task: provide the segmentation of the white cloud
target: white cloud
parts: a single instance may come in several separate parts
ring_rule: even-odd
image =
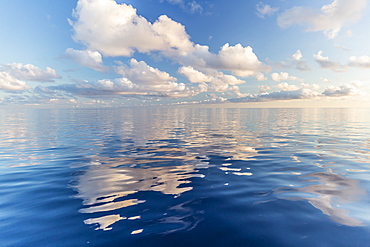
[[[327,83],[332,82],[327,78],[322,77],[320,78],[323,83]]]
[[[354,83],[350,84],[346,84],[341,86],[331,86],[327,87],[323,93],[323,95],[333,97],[352,96],[362,95],[366,94],[361,90],[360,91],[359,85],[357,85]]]
[[[293,59],[296,61],[302,60],[301,59],[303,56],[300,50],[297,50],[295,54],[292,55]]]
[[[277,82],[290,80],[291,81],[303,81],[303,80],[299,78],[294,76],[290,76],[287,72],[281,72],[279,73],[273,73],[272,72],[271,77],[274,81],[278,81]]]
[[[348,67],[337,62],[329,60],[329,58],[327,57],[322,57],[323,51],[319,51],[318,54],[314,55],[314,57],[316,61],[320,66],[322,68],[326,69],[330,69],[335,72],[343,72],[347,70],[348,68]]]
[[[264,4],[261,2],[260,2],[256,5],[257,11],[257,16],[261,18],[265,18],[266,16],[270,16],[272,15],[280,9],[269,6],[271,5]]]
[[[342,97],[355,96],[366,95],[366,93],[360,89],[361,84],[357,83],[353,83],[340,86],[330,86],[325,89],[323,93],[320,93],[316,91],[319,88],[314,83],[311,87],[315,90],[313,90],[303,87],[301,88],[293,87],[289,90],[284,90],[270,93],[264,92],[260,92],[260,94],[253,95],[249,95],[245,97],[231,99],[228,101],[235,102],[258,102],[265,101],[284,100],[307,99],[312,99],[317,98],[317,99],[329,97],[335,97],[339,98]],[[283,87],[288,86],[286,85],[282,85]]]
[[[88,67],[100,72],[108,71],[108,67],[101,64],[103,63],[101,54],[97,51],[83,50],[75,50],[71,48],[68,48],[65,52],[66,56],[70,59],[71,59],[77,63],[82,66]]]
[[[178,5],[183,9],[191,13],[202,13],[203,9],[203,7],[198,3],[194,0],[192,1],[188,1],[186,4],[185,0],[165,0],[168,2],[171,4]],[[161,0],[162,3],[164,0]]]
[[[297,6],[287,10],[278,17],[278,23],[282,28],[286,28],[295,24],[303,25],[307,26],[306,31],[323,31],[328,38],[335,38],[343,27],[348,23],[355,22],[362,16],[366,5],[367,0],[354,0],[350,1],[344,0],[335,0],[330,4],[322,6],[321,9],[314,9],[306,7]]]
[[[100,80],[93,82],[82,81],[76,84],[64,85],[48,87],[53,90],[62,90],[73,94],[89,96],[90,95],[117,95],[136,96],[141,95],[145,96],[166,97],[186,97],[193,96],[208,90],[208,86],[200,84],[200,85],[188,87],[183,83],[178,83],[176,78],[165,72],[150,66],[143,61],[138,61],[135,59],[130,59],[130,66],[116,66],[115,71],[123,77],[121,78]]]
[[[212,75],[207,75],[189,66],[179,68],[178,72],[188,78],[189,81],[193,83],[203,83],[210,82],[214,84],[220,84],[220,83],[234,86],[235,85],[246,83],[246,81],[238,79],[238,78],[232,75],[228,75],[218,71],[214,70],[207,70],[207,71],[212,73]]]
[[[360,56],[362,57],[351,56],[349,59],[349,64],[350,66],[354,66],[362,68],[369,69],[370,67],[370,56]]]
[[[188,80],[193,83],[202,83],[209,82],[212,80],[212,76],[208,76],[201,72],[197,70],[190,66],[182,66],[178,71],[178,72],[186,77],[187,77]]]
[[[130,59],[130,67],[126,66],[116,66],[116,72],[131,81],[138,85],[145,85],[148,89],[153,88],[165,88],[172,87],[169,85],[176,85],[177,79],[171,76],[166,72],[161,71],[158,69],[148,66],[144,61],[140,61],[140,62],[135,59]]]
[[[27,83],[16,78],[7,72],[0,71],[0,90],[11,91],[21,91],[26,90],[31,88],[25,84]]]
[[[211,69],[230,70],[234,75],[246,77],[254,76],[259,80],[265,79],[261,73],[270,69],[268,66],[260,62],[250,46],[244,47],[240,44],[232,46],[228,44],[223,45],[217,55],[209,52],[209,47],[191,42],[190,37],[186,32],[184,26],[164,15],[160,16],[156,22],[152,23],[148,22],[145,18],[136,14],[136,9],[130,5],[122,4],[118,4],[113,0],[79,0],[73,15],[76,20],[70,22],[75,32],[73,36],[74,40],[83,44],[90,50],[96,50],[106,56],[130,56],[136,51],[143,53],[150,53],[157,52],[161,55],[171,59],[185,66],[191,66],[197,69]]]
[[[223,73],[216,70],[206,70],[212,74],[205,74],[193,68],[189,66],[186,67],[181,67],[178,72],[188,78],[189,81],[193,83],[202,83],[198,86],[204,87],[203,88],[202,92],[224,92],[231,91],[237,94],[240,94],[240,89],[237,85],[242,84],[247,82],[239,79],[232,75],[227,75]]]
[[[293,68],[302,71],[306,71],[310,70],[310,68],[307,63],[306,60],[302,59],[303,57],[303,56],[300,50],[298,50],[292,55],[292,59],[290,58],[287,59],[287,61],[281,61],[273,64],[275,65],[282,69],[288,69]]]
[[[271,87],[267,85],[262,85],[258,86],[259,90],[260,88],[259,93],[264,93],[268,91],[269,90],[271,90]]]
[[[160,16],[153,24],[147,21],[144,17],[137,15],[136,10],[131,5],[123,4],[118,4],[113,0],[79,0],[73,14],[76,21],[69,21],[75,32],[73,36],[74,40],[85,45],[91,50],[96,50],[107,56],[131,56],[135,50],[145,53],[153,51],[160,51],[174,49],[181,51],[188,51],[194,48],[183,26],[164,15]]]
[[[0,70],[0,72],[6,72],[13,77],[19,80],[29,81],[46,82],[54,82],[54,79],[58,79],[61,78],[56,72],[54,69],[47,67],[45,71],[31,64],[13,63],[11,64],[7,64],[1,65]]]
[[[203,9],[203,8],[200,4],[195,1],[191,1],[193,2],[189,2],[187,5],[189,9],[190,12],[193,13],[197,13],[195,12],[201,13]]]
[[[230,99],[229,101],[234,102],[261,102],[265,101],[284,100],[306,99],[310,99],[319,97],[321,95],[317,92],[309,89],[301,88],[301,89],[289,91],[281,91],[269,93],[263,93],[256,95],[250,95],[245,97],[239,98]]]
[[[280,83],[276,86],[279,88],[283,90],[284,91],[294,91],[299,90],[299,87],[295,85],[291,85],[285,82],[281,82],[283,83]]]
[[[196,55],[200,62],[198,60],[197,65],[199,67],[210,68],[214,69],[227,70],[231,71],[235,75],[243,77],[254,76],[261,78],[259,71],[268,71],[270,67],[260,62],[250,46],[244,47],[240,44],[236,44],[235,46],[230,46],[228,43],[222,46],[217,55],[209,53],[207,46],[197,46],[197,51]]]

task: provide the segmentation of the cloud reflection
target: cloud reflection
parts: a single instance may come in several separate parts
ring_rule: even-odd
[[[363,222],[355,218],[350,216],[347,210],[340,208],[340,204],[346,204],[357,201],[361,196],[365,195],[364,189],[359,186],[359,181],[354,179],[347,178],[338,174],[333,173],[331,169],[328,169],[328,171],[309,174],[301,177],[306,178],[316,178],[314,179],[309,179],[309,182],[315,182],[315,184],[311,184],[302,188],[294,188],[282,187],[275,190],[276,194],[289,192],[288,195],[292,194],[293,195],[300,192],[311,195],[306,197],[304,196],[297,197],[285,196],[282,198],[294,200],[307,200],[312,205],[326,215],[327,215],[334,221],[340,224],[350,226],[364,226]]]
[[[241,128],[240,121],[230,121],[227,111],[208,112],[206,116],[199,115],[173,109],[166,114],[157,115],[156,111],[146,110],[142,113],[136,113],[125,119],[124,126],[113,126],[109,120],[99,124],[107,132],[107,136],[102,136],[100,141],[95,141],[100,150],[94,155],[86,157],[89,161],[88,163],[73,164],[74,166],[84,168],[73,187],[79,192],[76,197],[82,199],[84,207],[78,212],[93,215],[84,223],[101,225],[95,229],[110,230],[115,222],[127,219],[121,214],[116,214],[124,208],[135,207],[147,203],[142,198],[138,198],[138,192],[159,192],[164,195],[171,195],[175,198],[192,189],[192,179],[206,177],[200,170],[209,168],[209,161],[211,157],[218,155],[229,160],[247,160],[258,154],[254,146],[256,140],[252,135]],[[177,225],[169,232],[193,228],[197,213],[185,204],[180,204],[169,209],[176,213],[169,215],[163,215],[158,221],[163,224]],[[253,175],[250,173],[243,173],[239,168],[227,168],[236,171],[235,175]],[[233,114],[232,118],[238,118],[239,114]],[[109,132],[115,132],[115,136],[113,137]],[[112,144],[112,138],[117,140]],[[94,216],[99,212],[99,217]],[[118,130],[124,130],[121,134]]]

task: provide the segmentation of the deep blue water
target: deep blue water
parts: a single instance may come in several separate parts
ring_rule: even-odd
[[[145,108],[141,109],[76,109],[0,110],[0,246],[242,246],[370,246],[370,109],[271,109],[185,108],[181,109],[163,108]]]

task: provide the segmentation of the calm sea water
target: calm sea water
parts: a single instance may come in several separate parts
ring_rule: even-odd
[[[370,246],[370,109],[196,109],[148,109],[96,109],[0,110],[0,246],[230,246]]]

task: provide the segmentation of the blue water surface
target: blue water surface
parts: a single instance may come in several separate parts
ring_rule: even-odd
[[[92,109],[34,109],[20,110],[0,109],[0,246],[242,246],[370,246],[370,109],[254,109],[232,108],[192,108]]]

